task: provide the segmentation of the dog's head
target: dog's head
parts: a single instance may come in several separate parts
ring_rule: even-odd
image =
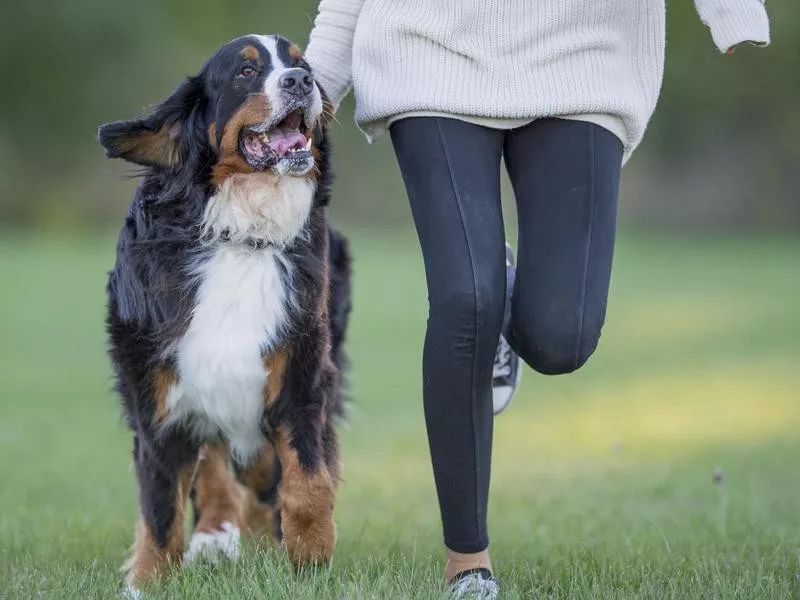
[[[209,173],[212,185],[219,187],[232,175],[269,172],[281,177],[313,177],[318,144],[332,109],[324,93],[315,80],[299,49],[286,39],[276,35],[265,36],[251,35],[236,39],[223,46],[207,61],[198,74],[186,80],[148,116],[140,119],[110,123],[100,128],[98,138],[110,158],[121,158],[154,169],[198,171],[201,167],[212,165]]]

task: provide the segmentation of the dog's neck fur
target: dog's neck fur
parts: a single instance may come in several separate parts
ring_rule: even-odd
[[[234,174],[224,181],[214,195],[208,200],[203,217],[202,230],[204,239],[211,241],[228,241],[232,243],[269,245],[280,249],[289,245],[303,230],[311,210],[317,185],[313,180],[302,177],[278,176],[266,173]]]

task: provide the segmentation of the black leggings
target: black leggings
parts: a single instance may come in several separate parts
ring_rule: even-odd
[[[506,302],[505,239],[500,198],[500,158],[504,157],[516,197],[519,224],[516,275],[511,302],[509,342],[528,365],[544,374],[568,373],[582,366],[596,348],[605,316],[613,250],[622,146],[617,136],[594,124],[572,120],[544,119],[511,131],[496,130],[448,118],[418,117],[399,120],[391,126],[391,136],[406,187],[424,258],[429,298],[429,313],[423,360],[423,379],[425,416],[446,546],[455,552],[478,552],[488,547],[487,514],[493,424],[491,390],[492,368]]]

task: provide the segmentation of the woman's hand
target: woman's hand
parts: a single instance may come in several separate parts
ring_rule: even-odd
[[[730,55],[734,54],[737,48],[741,46],[748,45],[752,45],[758,47],[764,47],[768,45],[767,43],[748,40],[744,42],[739,43],[727,49],[726,54]]]

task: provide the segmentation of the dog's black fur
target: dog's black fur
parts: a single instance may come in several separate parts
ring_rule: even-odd
[[[236,132],[236,149],[225,141],[231,127],[254,125],[237,121],[280,62],[287,68],[309,70],[298,50],[281,37],[268,49],[255,38],[245,36],[226,45],[207,62],[197,76],[188,79],[146,118],[101,126],[98,138],[110,157],[121,157],[144,167],[143,180],[138,187],[119,236],[116,265],[109,275],[107,324],[112,361],[127,423],[133,432],[133,454],[139,489],[141,522],[129,568],[128,583],[136,587],[148,580],[164,560],[180,560],[183,546],[176,531],[183,514],[183,480],[194,473],[193,499],[218,493],[198,490],[198,454],[208,445],[224,449],[227,441],[221,431],[200,437],[188,422],[170,422],[165,394],[180,380],[175,348],[191,324],[203,280],[195,274],[221,244],[252,244],[255,253],[271,245],[260,238],[236,242],[223,236],[207,241],[203,223],[209,201],[219,191],[225,177],[267,177],[261,165],[252,167],[241,150],[241,133]],[[314,169],[304,176],[317,184],[302,232],[280,248],[282,281],[293,290],[293,302],[287,304],[287,328],[261,352],[264,359],[279,351],[286,360],[279,394],[271,402],[265,397],[263,419],[260,424],[267,446],[257,489],[251,490],[259,502],[280,513],[285,534],[289,518],[292,538],[285,540],[291,558],[297,562],[328,560],[332,549],[328,522],[339,472],[335,418],[343,413],[340,373],[345,363],[344,342],[350,308],[350,260],[346,240],[329,226],[330,183],[329,142],[326,126],[331,109],[327,103],[315,123],[307,123],[309,140],[313,136]],[[242,76],[250,63],[260,70],[253,82]],[[237,475],[250,466],[248,461],[233,456]],[[196,523],[203,520],[203,506],[196,507]],[[231,489],[225,481],[208,489]],[[324,514],[306,514],[318,504]],[[330,487],[319,499],[317,486]]]

